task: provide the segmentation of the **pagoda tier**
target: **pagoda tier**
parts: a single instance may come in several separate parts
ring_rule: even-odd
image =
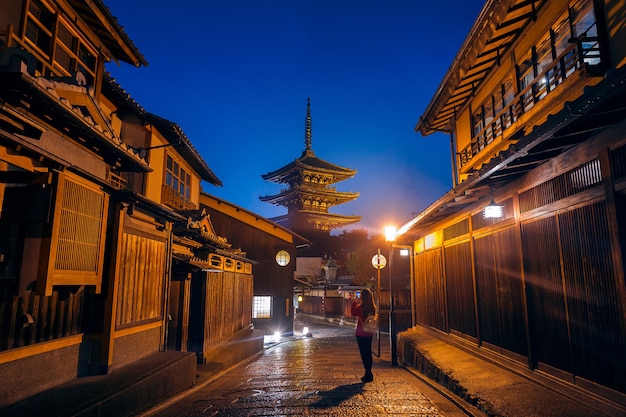
[[[261,201],[288,207],[293,206],[303,210],[307,210],[322,211],[326,212],[328,208],[334,206],[356,199],[360,193],[352,192],[339,192],[334,189],[325,188],[295,189],[290,188],[284,190],[279,194],[268,196],[264,196],[260,197]]]
[[[341,167],[318,158],[311,149],[306,149],[302,154],[302,156],[294,161],[275,171],[262,175],[264,180],[285,184],[292,184],[296,183],[301,184],[305,183],[314,186],[327,186],[347,179],[352,177],[356,174],[356,170]]]
[[[303,229],[304,230],[314,230],[326,232],[329,232],[333,229],[349,225],[357,222],[360,220],[360,216],[353,216],[300,210],[296,215],[285,215],[272,218],[271,220],[282,226],[291,230]]]
[[[307,105],[307,111],[305,127],[305,149],[299,158],[277,170],[262,175],[262,179],[289,186],[278,194],[259,197],[261,201],[288,208],[288,214],[270,219],[281,225],[304,235],[308,232],[329,232],[335,228],[358,222],[361,216],[347,216],[328,213],[328,208],[356,199],[360,194],[355,192],[340,192],[330,185],[352,177],[356,174],[356,170],[339,166],[318,158],[311,148],[311,128],[310,99]]]

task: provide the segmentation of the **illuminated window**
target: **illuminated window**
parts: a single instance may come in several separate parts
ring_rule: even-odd
[[[253,296],[253,304],[252,319],[262,319],[271,318],[271,296]]]
[[[281,266],[285,266],[289,264],[290,260],[290,256],[288,252],[284,250],[280,250],[276,255],[276,262]]]

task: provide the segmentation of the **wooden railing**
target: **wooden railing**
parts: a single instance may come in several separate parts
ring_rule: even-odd
[[[162,187],[162,203],[166,205],[175,209],[182,210],[192,210],[196,209],[196,205],[192,202],[184,198],[185,197],[176,191],[176,190],[169,186],[164,184]]]
[[[511,102],[507,105],[479,132],[473,137],[470,143],[458,153],[459,161],[459,167],[462,168],[469,163],[472,159],[497,138],[503,136],[506,130],[525,113],[531,112],[535,104],[542,100],[558,87],[567,78],[582,68],[589,72],[589,62],[597,60],[599,63],[600,57],[598,39],[586,38],[569,46],[527,86],[520,91]],[[582,44],[587,45],[583,49]]]
[[[83,308],[84,292],[82,288],[74,293],[67,291],[54,291],[51,296],[36,295],[33,291],[27,291],[19,296],[13,295],[9,288],[0,286],[0,351],[4,351],[41,342],[48,341],[81,333],[81,327]]]

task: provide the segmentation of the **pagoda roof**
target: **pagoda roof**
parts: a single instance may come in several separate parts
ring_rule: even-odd
[[[301,199],[301,196],[309,196],[316,199],[319,198],[332,202],[334,206],[340,204],[353,200],[359,196],[359,192],[339,192],[332,188],[325,188],[302,187],[298,188],[291,188],[283,190],[280,194],[259,197],[261,201],[277,205],[283,205],[295,199]]]
[[[333,179],[329,184],[347,179],[355,175],[357,171],[355,170],[333,164],[317,157],[312,149],[312,136],[310,102],[310,97],[307,102],[307,109],[305,123],[305,149],[299,158],[277,170],[262,175],[262,179],[278,183],[290,183],[293,177],[300,177],[302,172],[307,171],[328,175]]]
[[[271,220],[281,225],[293,219],[307,219],[307,223],[313,224],[319,221],[329,224],[329,229],[340,227],[355,223],[361,220],[361,216],[347,215],[328,213],[317,212],[317,211],[300,210],[296,213],[292,213],[271,218]]]
[[[300,176],[301,172],[309,171],[332,176],[332,183],[338,182],[350,178],[356,174],[356,170],[343,167],[331,163],[317,157],[312,150],[308,149],[303,152],[301,157],[296,159],[292,162],[275,171],[262,175],[262,179],[278,183],[289,183],[289,180],[295,176]]]

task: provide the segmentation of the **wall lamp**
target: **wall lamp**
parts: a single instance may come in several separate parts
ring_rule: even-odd
[[[495,203],[493,197],[492,197],[490,202],[483,210],[483,216],[485,219],[489,219],[502,218],[504,214],[503,211],[503,205],[499,205]]]

